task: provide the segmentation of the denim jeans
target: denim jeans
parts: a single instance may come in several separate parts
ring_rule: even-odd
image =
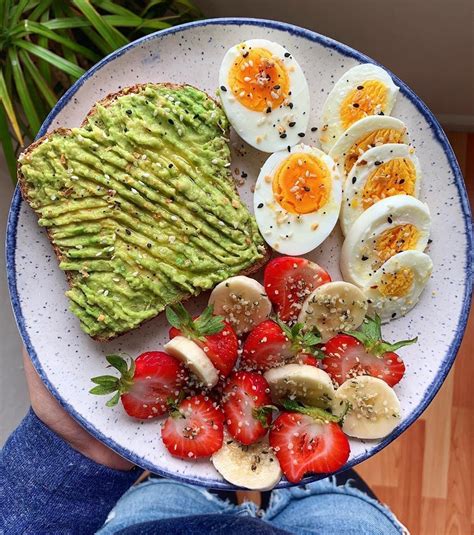
[[[272,491],[267,511],[259,510],[253,503],[247,502],[240,505],[235,505],[223,500],[204,489],[166,479],[150,479],[145,482],[130,489],[117,503],[110,513],[104,525],[97,533],[101,535],[115,534],[131,526],[148,522],[206,515],[220,514],[256,518],[274,527],[298,535],[399,535],[404,533],[402,527],[390,511],[364,493],[348,485],[338,486],[332,480],[328,479],[297,487]]]

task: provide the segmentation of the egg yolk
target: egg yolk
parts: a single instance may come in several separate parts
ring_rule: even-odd
[[[340,110],[340,117],[344,129],[346,129],[355,122],[367,116],[377,114],[384,110],[386,107],[388,93],[388,89],[386,85],[379,81],[374,80],[370,80],[362,83],[350,92],[343,101]]]
[[[345,163],[345,171],[347,175],[361,154],[362,154],[370,148],[389,143],[403,143],[405,132],[401,130],[389,129],[379,129],[372,132],[354,144],[346,154]]]
[[[275,173],[272,186],[274,197],[283,209],[294,214],[308,214],[319,210],[327,203],[331,193],[331,177],[330,170],[324,162],[314,156],[307,153],[295,153],[284,160]]]
[[[252,48],[241,46],[239,50],[240,54],[235,60],[229,72],[228,83],[230,90],[235,98],[244,106],[250,110],[260,112],[264,111],[268,112],[284,103],[289,94],[290,81],[288,72],[282,61],[271,54],[268,50],[261,48]]]
[[[416,171],[412,161],[405,158],[395,158],[377,166],[375,170],[371,173],[366,182],[362,194],[362,205],[365,210],[380,200],[384,198],[399,194],[414,195],[415,191]]]
[[[378,289],[381,294],[386,297],[401,297],[407,294],[412,286],[414,279],[414,271],[407,267],[393,273],[387,273],[382,276]]]
[[[376,241],[375,246],[376,255],[381,263],[377,262],[375,267],[386,261],[397,253],[407,250],[415,249],[419,239],[419,231],[413,224],[403,224],[388,229],[381,234]]]

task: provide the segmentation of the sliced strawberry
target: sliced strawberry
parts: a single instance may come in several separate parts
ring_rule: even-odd
[[[266,265],[264,276],[264,284],[267,295],[277,309],[280,319],[284,321],[292,321],[296,320],[301,309],[302,304],[308,295],[319,286],[332,280],[325,270],[317,264],[303,258],[284,256],[272,260]]]
[[[239,371],[231,375],[224,390],[223,401],[223,408],[226,420],[227,428],[233,438],[245,445],[253,444],[265,436],[270,425],[272,417],[272,409],[269,385],[263,376],[255,372]]]
[[[295,358],[294,362],[300,364],[310,365],[312,366],[319,367],[319,360],[312,355],[305,353],[299,353]]]
[[[173,325],[169,332],[170,339],[180,335],[190,338],[202,348],[216,369],[226,378],[232,370],[238,357],[238,340],[235,332],[229,323],[225,321],[221,316],[212,316],[212,307],[207,307],[201,315],[195,318],[191,317],[181,304],[172,308],[168,307],[166,313],[169,322]]]
[[[295,360],[300,353],[305,353],[319,356],[320,352],[318,348],[321,341],[320,337],[316,333],[310,332],[303,332],[302,328],[302,324],[296,324],[291,328],[281,322],[275,322],[271,320],[266,320],[255,327],[248,336],[243,346],[242,359],[241,363],[243,368],[265,370],[288,363]]]
[[[297,412],[282,412],[275,421],[269,435],[269,441],[279,461],[283,472],[288,480],[293,483],[299,483],[305,475],[312,473],[322,473],[329,474],[342,468],[348,459],[350,451],[349,441],[337,423],[333,421],[334,417],[320,409],[304,408],[305,414]]]
[[[121,400],[125,410],[130,416],[140,419],[146,419],[164,415],[169,409],[169,403],[177,399],[183,385],[187,378],[187,372],[178,360],[164,352],[156,351],[143,353],[128,365],[126,361],[118,355],[110,355],[106,357],[109,364],[121,373],[121,377],[107,375],[93,378],[92,381],[98,385],[91,389],[91,393],[101,395],[117,392],[107,403],[107,406],[115,406]]]
[[[380,318],[366,318],[359,331],[353,331],[349,334],[341,334],[335,336],[325,343],[323,350],[326,356],[322,361],[321,366],[332,378],[336,382],[340,384],[352,377],[359,375],[368,375],[382,379],[390,386],[397,384],[403,377],[405,370],[405,366],[402,359],[394,352],[399,348],[416,342],[417,339],[401,341],[393,344],[388,343],[382,340]]]
[[[223,439],[224,415],[215,402],[209,398],[202,395],[198,395],[183,400],[166,420],[162,429],[162,438],[166,448],[174,456],[186,459],[196,459],[210,456],[222,447]]]

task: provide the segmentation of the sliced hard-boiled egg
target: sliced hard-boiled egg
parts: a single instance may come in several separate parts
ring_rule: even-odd
[[[431,218],[428,206],[416,198],[406,195],[396,195],[382,200],[373,205],[361,214],[352,226],[347,234],[342,247],[340,261],[340,267],[344,280],[351,282],[361,287],[370,286],[375,273],[385,262],[398,253],[408,250],[422,251],[426,248],[429,238]]]
[[[263,165],[256,183],[254,198],[254,208],[257,224],[265,240],[271,247],[279,252],[290,255],[300,255],[311,251],[323,242],[331,232],[337,222],[341,201],[341,181],[335,165],[330,157],[318,149],[301,144],[290,149],[272,154]]]
[[[263,39],[252,39],[236,45],[228,50],[221,64],[219,75],[219,92],[223,107],[231,124],[238,134],[250,145],[264,152],[274,152],[299,143],[307,128],[310,109],[309,89],[304,73],[292,54],[279,44]]]
[[[418,300],[430,277],[433,265],[429,256],[422,252],[414,250],[407,250],[393,256],[383,264],[381,268],[375,272],[368,287],[363,289],[369,304],[369,315],[378,314],[384,323],[403,316],[417,304]]]
[[[389,143],[408,143],[408,138],[405,124],[401,121],[393,117],[383,116],[370,116],[361,119],[349,127],[330,150],[329,154],[336,163],[342,176],[346,177],[360,156],[369,149],[373,147]]]
[[[390,115],[398,92],[398,88],[384,69],[373,64],[361,64],[352,68],[343,75],[336,83],[328,96],[323,108],[322,117],[323,125],[320,139],[323,150],[328,152],[345,130],[357,121],[371,115]]]
[[[343,187],[343,197],[340,220],[343,233],[347,233],[354,222],[363,211],[382,199],[395,195],[404,194],[418,197],[421,174],[419,162],[412,147],[404,144],[395,144],[391,143],[374,147],[363,153],[354,165],[348,175]]]

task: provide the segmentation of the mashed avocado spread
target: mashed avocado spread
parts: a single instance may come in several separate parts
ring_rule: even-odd
[[[39,223],[47,229],[60,258],[60,267],[67,272],[70,285],[67,295],[84,331],[97,338],[104,340],[129,330],[159,313],[169,304],[212,287],[217,283],[248,268],[264,256],[265,250],[255,222],[235,191],[229,171],[230,154],[226,137],[228,122],[222,110],[204,93],[192,87],[148,84],[121,95],[105,104],[98,103],[81,128],[56,131],[20,158],[20,172],[23,192],[29,203],[39,215]]]

